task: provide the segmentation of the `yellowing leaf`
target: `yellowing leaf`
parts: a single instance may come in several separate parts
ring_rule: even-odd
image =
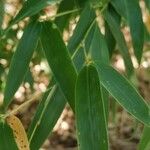
[[[6,120],[9,126],[12,128],[15,139],[16,142],[19,149],[20,150],[30,150],[29,145],[29,144],[26,133],[23,126],[21,122],[16,116],[12,115],[8,117],[7,116]]]

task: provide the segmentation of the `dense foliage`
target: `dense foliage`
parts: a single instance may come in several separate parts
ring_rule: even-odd
[[[0,0],[0,59],[6,60],[11,63],[6,66],[0,64],[0,70],[1,90],[4,91],[4,98],[0,108],[0,149],[5,150],[10,150],[10,145],[12,150],[24,149],[38,150],[52,131],[67,102],[75,115],[76,121],[79,150],[109,150],[108,132],[109,106],[109,96],[112,96],[131,116],[145,125],[143,136],[139,145],[139,150],[148,150],[150,146],[150,140],[149,136],[150,130],[150,111],[148,105],[133,85],[130,78],[134,76],[134,69],[132,59],[133,55],[140,66],[142,56],[144,43],[146,39],[147,28],[143,22],[142,11],[138,0],[56,0],[29,0],[21,2],[22,7],[13,19],[9,21],[8,25],[4,29],[3,24],[5,12],[4,10],[5,4],[5,0]],[[14,95],[22,83],[27,79],[32,86],[32,76],[29,67],[32,62],[38,57],[36,61],[47,60],[52,73],[52,79],[38,107],[28,130],[26,134],[19,120],[14,115],[17,110],[8,113],[8,109],[13,100]],[[116,46],[123,59],[125,68],[123,76],[111,66],[111,58],[115,52]],[[131,54],[122,31],[122,27],[129,27],[132,41],[133,50],[133,54]],[[18,29],[13,28],[21,21],[25,22],[22,28],[23,34],[17,44],[11,41],[17,41],[16,36]],[[57,8],[57,12],[49,17],[46,15],[47,11],[47,6],[52,6]],[[64,41],[63,34],[65,30],[72,33],[68,41]],[[12,47],[14,51],[6,52],[6,46],[8,42],[12,43]],[[73,28],[69,31],[70,23],[73,20],[78,20],[74,30]],[[150,7],[149,0],[144,0],[148,11]],[[31,101],[27,101],[21,105],[20,109]],[[2,80],[7,76],[6,83]],[[6,71],[9,65],[9,72]]]

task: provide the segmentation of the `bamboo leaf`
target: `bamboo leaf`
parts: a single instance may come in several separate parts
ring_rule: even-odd
[[[94,36],[96,26],[96,22],[95,22],[90,29],[90,31],[89,31],[87,36],[86,37],[84,41],[84,44],[85,48],[84,48],[87,54],[88,52],[89,54],[91,44],[93,39],[93,34]]]
[[[38,108],[35,116],[33,120],[31,125],[30,126],[28,133],[28,137],[30,141],[30,148],[31,150],[35,150],[39,149],[48,136],[51,132],[56,123],[64,108],[66,103],[66,101],[62,93],[58,87],[54,86],[50,92],[51,93],[47,92],[44,96],[43,99]]]
[[[143,132],[140,142],[138,148],[138,150],[149,150],[150,146],[150,127],[145,126]]]
[[[18,148],[14,138],[12,129],[4,122],[0,122],[0,149],[3,150],[10,150],[10,148],[14,150],[18,150]]]
[[[109,52],[110,59],[112,56],[116,45],[116,41],[113,35],[109,26],[107,22],[105,22],[105,37]],[[111,12],[111,14],[115,21],[116,21],[119,25],[121,21],[121,17],[120,16],[116,11],[110,3],[107,9],[109,9],[109,12]]]
[[[101,64],[97,62],[95,62],[99,75],[99,76],[101,83],[106,89],[115,99],[121,106],[125,109],[134,117],[145,124],[149,126],[150,126],[150,119],[149,108],[147,104],[146,104],[144,100],[139,94],[136,90],[130,83],[130,82],[116,71],[116,70],[109,66],[104,64]]]
[[[95,28],[95,30],[92,41],[90,48],[89,54],[94,61],[101,61],[103,63],[109,64],[109,57],[108,48],[105,40],[104,35],[103,36],[99,29],[98,25],[96,25]]]
[[[72,36],[69,41],[68,46],[67,46],[71,54],[73,54],[78,47],[81,43],[85,36],[92,23],[95,19],[96,16],[95,13],[94,9],[92,8],[91,7],[89,4],[87,4],[81,14],[80,18],[76,27],[74,31]]]
[[[36,113],[30,125],[28,132],[28,136],[30,140],[30,144],[31,150],[35,150],[39,149],[48,136],[52,131],[53,128],[62,112],[65,106],[66,102],[66,101],[60,89],[56,89],[53,96],[51,97],[47,95],[50,95],[49,91],[45,93],[41,102],[37,109]],[[79,52],[78,50],[78,55],[75,56],[73,60],[75,64],[78,71],[80,70],[84,62],[84,54],[82,50],[80,50]],[[50,85],[55,83],[52,82]],[[39,134],[41,138],[37,138],[39,137]],[[49,116],[51,117],[46,117]],[[43,110],[44,108],[44,112]],[[44,125],[44,129],[43,127]]]
[[[127,46],[123,35],[121,31],[119,26],[110,13],[111,12],[105,11],[104,13],[104,17],[108,24],[115,39],[116,40],[119,47],[119,49],[121,53],[124,60],[125,68],[126,66],[126,71],[128,76],[132,76],[131,75],[133,71],[133,66],[130,55],[129,54]]]
[[[146,5],[146,6],[149,10],[150,12],[150,1],[148,0],[144,0]]]
[[[85,57],[83,47],[81,47],[77,52],[73,59],[73,61],[75,65],[77,72],[79,73],[83,66],[85,62]]]
[[[49,22],[44,22],[43,24],[43,28],[41,36],[41,39],[44,51],[49,64],[56,80],[59,85],[59,86],[63,92],[71,107],[74,111],[74,91],[77,74],[74,66],[71,60],[70,56],[62,38],[60,33],[55,25]],[[60,65],[61,63],[61,67]]]
[[[95,27],[95,29],[93,37],[90,48],[89,52],[90,58],[91,56],[92,60],[101,62],[107,64],[109,64],[109,56],[108,49],[105,39],[104,34],[103,36],[99,29],[99,28],[97,24],[93,27]],[[105,108],[105,112],[107,120],[108,120],[109,112],[109,94],[103,86],[101,88],[101,96],[102,94],[101,98],[103,98]]]
[[[120,14],[120,16],[127,20],[127,15],[126,8],[123,1],[125,0],[118,0],[120,1],[116,0],[111,0],[111,3],[113,7],[114,7],[118,14]]]
[[[0,0],[0,31],[1,33],[2,22],[3,24],[4,11],[4,1],[2,0]]]
[[[36,47],[39,36],[41,29],[41,25],[37,22],[31,22],[25,29],[22,37],[16,50],[11,62],[10,68],[7,79],[4,95],[4,107],[7,108],[7,107],[10,103],[15,93],[19,87],[23,80],[26,72],[27,72],[30,60],[31,60],[35,47]]]
[[[126,7],[127,17],[129,25],[132,38],[133,48],[134,46],[134,52],[137,59],[140,65],[140,63],[141,59],[143,50],[144,38],[144,27],[143,23],[142,14],[139,4],[139,1],[135,0],[124,0],[124,2]]]
[[[23,19],[27,17],[33,16],[34,15],[38,13],[47,6],[51,4],[55,4],[60,2],[60,0],[29,0],[25,1],[22,8],[21,9],[12,21],[9,27],[7,28],[9,28],[13,25],[17,23]]]
[[[112,0],[111,4],[115,7],[116,11],[126,19],[129,25],[132,39],[133,46],[135,55],[139,63],[140,63],[142,55],[144,40],[144,27],[143,22],[141,9],[139,5],[139,1],[135,0],[129,1],[131,0],[122,0],[118,1],[116,0]]]
[[[72,10],[73,9],[75,5],[75,1],[73,0],[63,0],[60,4],[59,8],[57,13],[59,13]],[[55,20],[55,22],[60,30],[62,32],[67,25],[69,24],[69,20],[71,16],[69,13],[68,15],[60,16],[62,17],[57,17]]]
[[[104,104],[103,100],[101,97],[101,92],[100,83],[96,69],[92,66],[90,65],[84,67],[79,74],[76,85],[76,102],[75,104],[76,112],[77,130],[79,146],[80,150],[100,150],[98,149],[108,150],[108,145],[107,128]]]

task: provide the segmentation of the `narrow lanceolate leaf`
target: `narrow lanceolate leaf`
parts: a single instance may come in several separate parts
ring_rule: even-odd
[[[8,124],[11,128],[13,130],[13,134],[19,150],[30,150],[29,148],[29,144],[27,136],[24,128],[21,122],[16,116],[12,115],[6,118]]]
[[[144,0],[146,5],[146,6],[149,10],[150,12],[150,0]]]
[[[101,97],[101,92],[100,83],[96,69],[92,66],[90,65],[84,67],[79,74],[76,85],[76,98],[75,105],[76,111],[77,131],[79,143],[79,149],[82,150],[108,150],[108,143],[107,130],[107,126],[103,100]]]
[[[88,3],[82,12],[80,18],[76,27],[71,38],[70,39],[68,44],[68,48],[71,54],[74,53],[74,52],[78,47],[81,43],[85,36],[92,23],[96,17],[94,9],[92,8],[91,7]]]
[[[1,122],[0,123],[0,150],[10,150],[10,148],[14,150],[18,150],[17,143],[16,145],[15,139],[13,135],[13,131],[12,130],[9,126],[10,125],[5,124],[7,123]]]
[[[133,71],[133,66],[130,55],[129,54],[128,50],[123,34],[120,29],[120,27],[116,21],[114,19],[108,10],[104,12],[104,17],[107,22],[114,37],[117,42],[120,51],[124,60],[125,68],[126,66],[126,71],[128,76],[132,76],[131,75]]]
[[[115,49],[116,43],[116,41],[113,35],[107,22],[105,22],[105,37],[109,52],[109,54],[110,58],[111,58]],[[120,15],[119,15],[111,4],[109,4],[107,9],[109,9],[109,11],[116,22],[120,25],[121,18]]]
[[[64,42],[62,39],[61,35],[56,26],[56,25],[49,22],[44,22],[42,27],[41,42],[42,40],[43,49],[54,76],[56,80],[64,94],[69,103],[73,110],[74,110],[74,93],[75,85],[77,74],[74,66],[71,60],[71,58],[66,47]]]
[[[131,34],[133,45],[135,55],[139,63],[140,63],[142,55],[144,39],[144,28],[143,24],[142,13],[139,5],[139,1],[135,0],[119,0],[121,1],[115,0],[110,1],[115,8],[118,13],[126,19],[128,23],[130,28]]]
[[[62,93],[59,88],[54,86],[50,92],[45,94],[38,108],[31,125],[30,125],[28,133],[28,137],[30,141],[30,148],[31,150],[35,150],[40,149],[40,148],[46,139],[53,129],[65,106],[66,102],[66,101],[63,94]]]
[[[23,5],[22,9],[20,10],[16,16],[12,21],[9,27],[9,28],[13,25],[25,18],[28,17],[32,16],[38,13],[44,8],[49,5],[52,4],[58,3],[60,0],[27,0]]]
[[[140,142],[138,148],[138,150],[149,150],[150,146],[150,127],[145,126],[143,132]]]
[[[139,63],[140,63],[142,55],[143,50],[144,38],[144,27],[143,23],[142,14],[139,4],[139,1],[135,0],[124,0],[124,3],[126,7],[127,17],[129,25],[132,38],[132,39],[134,50],[135,55]]]
[[[81,72],[80,71],[82,68],[85,62],[85,56],[83,47],[81,47],[77,52],[73,59],[72,59],[76,67],[77,72]]]
[[[93,61],[97,61],[102,63],[109,64],[109,56],[108,49],[104,36],[100,31],[100,30],[97,24],[96,23],[95,30],[91,44],[89,52],[89,54]],[[105,111],[106,115],[107,120],[108,118],[109,112],[108,108],[109,110],[109,95],[105,88],[102,85],[101,89],[102,97],[103,99],[106,112]]]
[[[109,66],[104,64],[102,64],[95,62],[99,75],[101,83],[106,89],[124,109],[125,109],[133,116],[140,121],[149,126],[150,126],[150,118],[149,109],[148,105],[144,102],[144,100],[138,93],[134,87],[130,84],[128,80],[118,73],[116,70]]]
[[[30,146],[31,150],[36,150],[40,148],[46,139],[52,131],[55,125],[63,110],[65,106],[66,102],[66,101],[61,91],[57,88],[53,95],[54,96],[49,96],[52,95],[49,91],[45,93],[41,102],[37,109],[36,113],[31,123],[28,131],[28,135],[30,142]],[[74,62],[79,73],[84,62],[84,54],[82,50],[80,51],[78,51],[78,55],[75,56],[77,57],[74,57]],[[40,139],[39,137],[40,134]],[[53,86],[53,83],[52,84]]]
[[[27,70],[28,70],[29,63],[32,57],[35,47],[36,47],[39,36],[41,29],[41,25],[37,22],[31,22],[25,29],[25,30],[21,39],[18,45],[11,62],[10,68],[7,79],[4,95],[4,107],[6,108],[11,101],[15,93],[19,87],[23,80]]]
[[[0,30],[1,30],[2,25],[3,21],[4,9],[4,1],[2,0],[0,0]],[[1,32],[2,31],[0,31],[0,32]]]
[[[86,48],[84,48],[87,54],[88,52],[89,54],[91,43],[92,43],[93,35],[94,35],[97,22],[95,20],[95,22],[90,29],[90,31],[89,31],[87,36],[86,37],[84,41],[84,47]]]
[[[60,13],[69,11],[73,9],[75,5],[75,0],[64,0],[60,3],[59,8],[57,13],[59,14]],[[55,23],[56,23],[59,29],[59,30],[63,32],[64,28],[69,24],[69,20],[71,16],[71,14],[67,14],[69,15],[63,15],[65,16],[58,17],[55,19]]]
[[[99,28],[97,24],[95,27],[95,31],[93,37],[90,48],[89,55],[91,55],[91,58],[95,61],[99,61],[103,63],[109,64],[109,57],[108,48],[103,34],[102,36],[102,33],[101,33]]]
[[[119,15],[125,19],[127,19],[127,15],[126,8],[124,4],[124,0],[118,0],[120,1],[116,0],[111,0],[111,3],[113,7],[114,7],[118,14],[121,14]]]

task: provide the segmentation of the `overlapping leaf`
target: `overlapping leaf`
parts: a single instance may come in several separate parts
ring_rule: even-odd
[[[142,15],[141,9],[139,5],[139,1],[135,0],[122,0],[118,1],[116,0],[112,0],[111,2],[115,8],[118,13],[126,19],[129,25],[132,39],[133,46],[134,48],[134,52],[137,59],[139,63],[140,63],[142,55],[144,40],[144,29]]]
[[[105,22],[105,37],[109,52],[110,57],[111,57],[114,51],[116,45],[116,41],[111,31],[107,22]],[[111,11],[111,14],[115,21],[119,24],[120,24],[121,18],[120,16],[115,10],[111,4],[109,4],[107,10],[108,8],[110,13]]]
[[[60,13],[69,11],[73,9],[75,5],[75,1],[73,0],[63,0],[60,4],[59,8],[57,13]],[[55,22],[60,30],[61,31],[63,31],[65,27],[69,24],[69,20],[71,15],[69,14],[67,15],[66,15],[59,17],[55,19]]]
[[[109,64],[109,56],[108,49],[104,36],[100,31],[100,30],[97,24],[93,27],[95,27],[95,29],[92,40],[89,51],[89,54],[91,58],[93,61],[97,61],[102,63]],[[105,111],[106,117],[108,119],[109,112],[108,108],[109,110],[109,95],[105,88],[101,85],[101,98],[103,98],[105,108],[106,112]]]
[[[124,18],[125,19],[127,19],[127,15],[126,8],[123,1],[125,0],[118,0],[120,1],[116,0],[111,0],[111,2],[112,6],[116,9],[117,13],[121,15],[120,16]]]
[[[0,122],[0,149],[3,150],[10,150],[10,148],[14,150],[18,150],[18,148],[14,138],[12,129],[8,126],[10,125],[6,125],[8,124],[4,122]]]
[[[55,4],[61,1],[59,0],[28,0],[24,2],[23,6],[16,16],[12,21],[9,27],[9,28],[13,25],[25,18],[28,17],[32,16],[38,13],[47,6],[51,4]]]
[[[82,12],[80,18],[76,27],[72,36],[69,41],[68,46],[68,48],[71,54],[76,50],[81,43],[85,36],[85,35],[90,27],[90,26],[94,20],[96,16],[95,13],[94,9],[92,8],[91,7],[88,3]]]
[[[1,29],[3,21],[4,9],[4,1],[2,0],[0,0],[0,35],[1,33]]]
[[[148,0],[144,0],[146,5],[146,6],[149,10],[150,12],[150,1]]]
[[[40,32],[41,30],[41,25],[37,22],[31,22],[26,28],[24,31],[24,33],[18,45],[14,55],[12,59],[8,75],[5,89],[4,96],[4,106],[5,108],[8,106],[12,99],[15,93],[19,87],[23,80],[28,68],[30,60],[31,60],[33,53],[38,41]]]
[[[101,97],[101,92],[100,83],[97,71],[96,71],[95,67],[94,67],[90,65],[84,67],[79,74],[76,85],[76,99],[75,103],[76,109],[77,132],[78,136],[79,148],[81,150],[100,150],[98,149],[108,150],[107,126],[106,120],[104,103],[102,98]]]
[[[43,99],[40,104],[33,120],[28,132],[28,136],[31,141],[30,140],[30,144],[31,150],[38,149],[43,143],[52,130],[60,115],[63,110],[66,103],[65,99],[61,93],[62,92],[58,89],[54,95],[50,100],[47,92],[43,98]],[[84,54],[82,50],[80,50],[74,58],[73,56],[73,60],[76,67],[79,72],[84,62]],[[45,103],[47,103],[47,107],[45,108],[44,112],[42,111],[45,105]],[[71,45],[70,48],[72,50],[74,45],[70,44]],[[41,138],[39,139],[37,135],[40,135]],[[39,124],[39,117],[40,119],[41,120]],[[84,39],[80,39],[80,43],[82,40]],[[75,45],[76,48],[79,45]],[[56,46],[57,41],[55,41],[56,43],[55,42]],[[49,115],[51,117],[46,117]],[[37,125],[38,123],[38,125],[37,129],[36,127]],[[85,17],[87,20],[89,19]],[[87,13],[83,14],[86,15],[86,14]],[[87,21],[86,21],[87,23],[89,22]],[[53,39],[52,42],[54,42]],[[42,116],[42,117],[39,116],[43,115]],[[44,125],[47,124],[47,126]],[[45,126],[44,128],[42,127]],[[44,123],[43,121],[44,119]],[[35,127],[36,129],[35,131]],[[89,25],[90,27],[90,24]],[[48,37],[49,39],[49,36]]]
[[[149,150],[150,146],[150,127],[145,126],[143,132],[143,134],[138,147],[138,150]]]
[[[54,75],[54,77],[59,85],[69,103],[73,110],[74,110],[74,91],[77,74],[74,66],[71,59],[67,49],[59,31],[56,25],[49,22],[45,22],[41,25],[43,26],[41,37],[43,48],[44,51],[49,64]],[[61,63],[61,67],[60,65]]]
[[[104,35],[103,36],[99,29],[98,25],[96,25],[95,28],[95,30],[91,44],[89,52],[90,55],[94,61],[99,61],[103,63],[109,64],[109,57],[108,48],[105,40]]]
[[[150,126],[150,118],[149,109],[148,105],[144,102],[144,100],[139,94],[133,86],[127,80],[127,79],[120,75],[116,70],[111,67],[107,65],[102,64],[95,62],[99,75],[101,83],[106,89],[115,99],[118,103],[132,115],[137,119],[147,125]]]
[[[35,150],[39,149],[48,136],[51,132],[56,123],[64,108],[66,103],[66,101],[63,94],[62,93],[58,88],[54,86],[51,91],[45,94],[41,103],[38,108],[35,116],[29,129],[28,133],[28,137],[30,141],[30,148],[31,150]]]
[[[126,69],[127,75],[130,76],[132,74],[133,70],[133,66],[130,55],[129,54],[127,46],[123,35],[120,29],[120,27],[116,21],[114,19],[108,10],[104,12],[104,17],[107,22],[114,37],[117,42],[120,51],[124,60],[124,62]]]

